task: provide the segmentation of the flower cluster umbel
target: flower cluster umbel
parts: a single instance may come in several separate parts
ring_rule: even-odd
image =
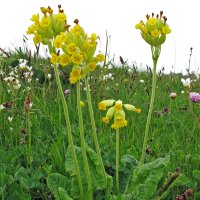
[[[145,24],[142,20],[141,22],[135,25],[135,28],[141,30],[141,35],[144,40],[149,44],[152,46],[159,46],[163,44],[165,42],[167,33],[168,34],[171,33],[171,29],[169,27],[166,22],[167,20],[168,19],[164,16],[163,15],[163,11],[161,11],[159,15],[157,13],[156,17],[153,12],[151,18],[150,15],[146,15],[147,20]]]
[[[114,116],[114,124],[111,125],[111,128],[116,129],[122,128],[126,126],[127,126],[127,121],[125,118],[125,113],[123,109],[123,107],[127,109],[129,111],[134,111],[138,113],[142,112],[141,111],[141,109],[139,109],[134,106],[130,104],[123,104],[121,100],[116,101],[112,99],[108,100],[104,100],[100,102],[98,106],[99,108],[99,110],[106,110],[108,106],[109,108],[106,114],[106,117],[103,117],[102,120],[105,123],[109,123],[113,116]],[[111,106],[113,107],[110,107]]]
[[[52,9],[50,7],[46,8],[42,7],[40,11],[44,14],[41,20],[39,14],[33,15],[31,19],[34,23],[29,27],[28,26],[27,34],[33,34],[34,36],[33,38],[35,45],[39,44],[40,42],[48,46],[51,56],[50,60],[52,64],[60,64],[61,67],[72,66],[73,67],[70,76],[70,83],[74,84],[82,78],[88,73],[94,71],[98,62],[104,61],[104,54],[99,54],[94,56],[96,50],[98,37],[94,32],[89,37],[85,32],[83,28],[79,24],[79,19],[74,20],[74,26],[72,27],[67,24],[67,17],[60,5],[58,7],[58,14],[54,14]]]

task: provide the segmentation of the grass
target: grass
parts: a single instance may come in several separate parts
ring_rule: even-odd
[[[52,67],[47,59],[35,58],[26,52],[9,52],[9,57],[1,55],[0,96],[0,105],[5,106],[0,112],[0,194],[2,199],[54,199],[55,192],[48,183],[48,176],[56,172],[72,180],[71,172],[66,170],[66,152],[68,152],[68,145],[66,139],[66,128],[64,114]],[[166,74],[162,70],[158,76],[154,106],[145,155],[145,163],[150,163],[157,159],[170,155],[170,162],[157,185],[157,189],[163,187],[164,183],[173,178],[173,173],[180,169],[181,178],[171,182],[167,187],[167,192],[162,199],[174,199],[189,189],[193,190],[193,199],[200,199],[200,142],[199,128],[189,107],[188,91],[181,83],[182,74]],[[108,99],[121,100],[125,103],[130,103],[143,110],[140,114],[125,113],[128,124],[127,128],[120,129],[120,158],[119,170],[120,182],[120,192],[124,193],[127,182],[132,178],[129,171],[134,165],[132,160],[128,166],[128,158],[140,160],[142,150],[144,133],[150,98],[152,71],[140,71],[136,65],[130,66],[125,65],[117,66],[111,61],[107,61],[104,66],[99,66],[89,79],[97,135],[103,161],[107,173],[115,180],[115,131],[100,120],[106,113],[98,111],[98,104],[101,100]],[[76,101],[76,87],[68,83],[68,70],[60,74],[61,81],[63,89],[68,89],[72,92],[65,97],[68,106],[74,143],[77,147],[81,147],[79,132],[79,124]],[[19,65],[19,58],[27,59],[27,66],[32,66],[33,75],[29,78],[33,81],[28,82],[22,71],[18,70],[17,73],[21,86],[17,91],[7,84],[4,78]],[[85,82],[81,80],[81,100],[87,104],[82,110],[85,139],[88,146],[95,150],[95,145],[92,139],[92,128],[88,111],[87,98],[85,90]],[[25,112],[24,103],[29,91],[32,105],[28,118]],[[199,80],[192,82],[191,91],[199,92],[200,88]],[[103,199],[104,191],[100,189],[94,192],[94,199]],[[192,103],[193,111],[198,119],[200,107],[198,103]],[[173,99],[169,97],[171,92],[177,93],[177,97]],[[30,159],[30,150],[32,159],[31,164],[27,160],[27,154]],[[196,79],[194,74],[187,74],[192,79]],[[30,133],[31,131],[31,151],[29,145]],[[104,78],[110,73],[112,74],[112,78]],[[111,189],[111,194],[115,194],[115,189]],[[8,117],[13,117],[9,123]],[[72,193],[73,187],[71,189],[67,192]],[[50,72],[53,77],[48,78]]]

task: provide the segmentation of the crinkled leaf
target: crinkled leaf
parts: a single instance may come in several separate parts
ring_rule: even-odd
[[[38,187],[40,184],[40,178],[42,177],[42,173],[38,171],[34,171],[34,173],[31,177],[28,172],[25,168],[22,167],[21,166],[15,174],[14,177],[15,180],[19,181],[20,185],[25,188],[27,189],[34,188]]]
[[[59,200],[72,200],[74,199],[70,198],[66,190],[60,187],[58,189]]]
[[[93,149],[92,149],[88,147],[87,146],[86,151],[88,158],[88,160],[90,171],[92,182],[93,191],[102,190],[108,187],[108,183],[109,181],[111,185],[112,184],[112,180],[110,176],[106,175],[108,180],[107,182],[104,176],[104,173],[101,167],[100,162],[96,153]],[[66,157],[66,161],[65,165],[66,167],[66,171],[69,172],[72,178],[71,185],[71,196],[75,198],[79,198],[79,190],[75,167],[73,160],[71,147],[69,146],[67,150]],[[87,191],[87,181],[84,168],[83,158],[82,153],[82,149],[79,147],[75,147],[75,149],[79,166],[83,185],[83,191]]]
[[[137,200],[146,200],[151,198],[155,193],[157,189],[157,186],[161,178],[162,178],[165,167],[168,165],[170,157],[168,156],[164,158],[159,158],[155,160],[152,162],[141,165],[140,165],[133,171],[132,176],[130,183],[128,187],[127,193],[131,194],[131,193],[135,194]]]
[[[64,200],[64,193],[66,192],[67,195],[67,191],[64,191],[66,190],[64,189],[69,190],[70,184],[69,180],[64,176],[58,173],[52,173],[54,174],[50,174],[47,178],[47,183],[48,187],[52,193],[53,193],[55,198],[58,199],[63,199],[60,196],[60,194],[63,198]],[[70,200],[70,197],[69,198]]]
[[[127,154],[121,157],[119,165],[119,169],[120,191],[122,193],[124,192],[127,186],[127,183],[129,183],[131,176],[131,174],[136,167],[137,167],[139,162],[132,156]]]

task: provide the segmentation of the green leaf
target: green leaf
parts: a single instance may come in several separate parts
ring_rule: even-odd
[[[193,170],[192,173],[193,177],[197,180],[200,181],[200,170]]]
[[[52,193],[53,193],[55,198],[57,199],[61,199],[63,198],[64,200],[64,193],[66,192],[67,195],[67,191],[64,190],[66,189],[69,190],[70,184],[69,180],[64,176],[60,174],[56,173],[53,173],[51,174],[47,177],[47,183],[48,187]],[[62,198],[60,197],[61,195],[62,197]],[[61,187],[62,189],[60,189]],[[63,189],[64,187],[65,189]],[[70,196],[69,199],[70,200]]]
[[[27,193],[24,192],[22,188],[19,184],[15,182],[15,183],[11,185],[8,189],[8,194],[7,199],[10,200],[31,200],[31,196]]]
[[[11,175],[7,175],[7,174],[3,172],[1,173],[0,174],[0,194],[1,194],[5,191],[6,187],[7,187],[13,183],[14,181],[13,176]]]
[[[38,187],[40,184],[40,180],[42,176],[42,173],[39,171],[34,170],[36,171],[34,171],[32,176],[30,176],[28,171],[25,168],[21,167],[20,167],[17,172],[16,172],[14,176],[14,180],[15,180],[19,181],[20,185],[25,188],[27,189],[34,188]]]
[[[139,162],[132,156],[127,154],[125,155],[123,155],[120,160],[119,167],[120,189],[121,194],[122,192],[123,194],[127,186],[127,183],[129,183],[131,176],[131,174],[136,167],[137,167]]]
[[[96,153],[94,150],[88,147],[86,149],[91,176],[92,182],[93,191],[102,190],[108,187],[108,182],[111,182],[112,185],[112,180],[110,176],[106,175],[108,180],[105,179],[103,170],[101,168],[100,162]],[[72,178],[71,185],[71,189],[70,193],[73,198],[79,198],[79,193],[78,182],[76,174],[75,166],[73,160],[71,147],[68,147],[66,155],[66,161],[65,165],[66,167],[66,171],[69,172]],[[85,173],[83,160],[82,153],[82,149],[78,147],[75,146],[75,149],[79,166],[80,170],[83,187],[84,191],[87,191],[87,182]]]
[[[67,191],[64,189],[60,187],[59,186],[58,191],[59,199],[62,200],[73,200],[73,199],[69,197]]]
[[[137,197],[134,199],[139,200],[146,200],[151,198],[155,193],[157,189],[157,186],[161,178],[162,178],[165,167],[168,165],[170,157],[168,156],[164,158],[159,158],[152,162],[141,165],[140,165],[133,171],[132,178],[130,182],[130,184],[126,193],[133,194]]]

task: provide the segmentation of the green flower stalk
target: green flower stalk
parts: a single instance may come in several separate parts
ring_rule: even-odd
[[[141,112],[141,110],[130,104],[123,104],[121,100],[116,101],[112,99],[108,100],[104,100],[100,102],[98,106],[100,111],[101,110],[103,111],[107,109],[107,107],[110,107],[107,112],[105,117],[102,118],[102,121],[107,124],[109,123],[112,118],[114,118],[114,123],[110,127],[116,130],[116,193],[119,194],[119,162],[120,158],[119,151],[119,137],[120,137],[119,133],[119,129],[127,126],[128,123],[126,119],[125,118],[125,113],[123,109],[123,106],[126,110],[131,111],[133,111],[139,113]]]
[[[86,177],[88,185],[88,189],[87,194],[89,194],[88,196],[89,200],[92,200],[93,198],[92,186],[91,177],[88,161],[87,157],[85,141],[84,134],[84,130],[83,123],[81,106],[80,89],[80,81],[78,81],[77,84],[77,105],[79,121],[80,138],[81,142],[81,146],[83,154],[83,160],[85,169]]]
[[[142,38],[151,46],[151,50],[153,62],[153,71],[152,84],[152,88],[150,104],[146,125],[144,138],[143,145],[142,153],[140,161],[140,165],[144,163],[145,152],[148,139],[149,130],[153,107],[155,97],[156,79],[156,69],[157,63],[161,50],[161,45],[165,42],[167,34],[171,33],[171,29],[169,27],[166,23],[167,19],[164,15],[163,17],[163,13],[161,10],[160,15],[157,14],[155,18],[154,13],[152,13],[152,18],[148,15],[146,15],[147,20],[145,24],[142,20],[140,23],[136,24],[135,28],[140,30]]]
[[[107,181],[107,176],[104,166],[103,161],[101,155],[99,144],[96,131],[96,126],[94,117],[94,113],[93,111],[91,97],[90,93],[89,84],[88,75],[86,78],[86,90],[88,106],[89,112],[92,128],[92,134],[95,146],[95,147],[97,154],[99,160],[101,165],[102,170],[104,173],[106,183]],[[107,193],[109,189],[110,188],[107,188]]]
[[[81,178],[80,171],[76,154],[74,145],[73,140],[71,129],[69,114],[68,109],[67,103],[66,103],[63,91],[61,84],[59,75],[58,70],[58,66],[56,65],[54,65],[54,71],[56,80],[58,87],[59,93],[61,97],[61,100],[64,112],[66,122],[67,132],[67,136],[68,138],[67,143],[68,141],[72,149],[72,155],[74,163],[76,169],[77,177],[79,186],[80,194],[80,195],[83,199],[84,194],[83,191],[83,187]]]

